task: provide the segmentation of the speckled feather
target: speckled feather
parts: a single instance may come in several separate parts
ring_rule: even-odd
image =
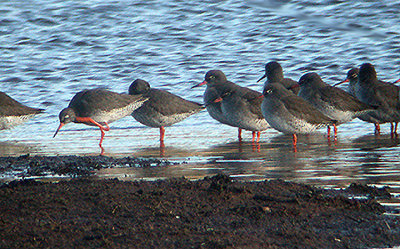
[[[300,87],[299,96],[303,98],[312,104],[320,111],[327,116],[338,121],[338,124],[348,122],[362,114],[372,110],[374,108],[362,102],[350,94],[341,89],[329,85],[324,82],[318,74],[314,73],[307,73],[300,78],[299,83]]]
[[[325,116],[313,106],[305,100],[287,89],[279,83],[271,83],[273,84],[268,84],[264,90],[264,98],[262,106],[262,110],[265,118],[270,123],[272,127],[282,132],[295,134],[300,133],[309,133],[324,125],[329,125],[337,122]]]

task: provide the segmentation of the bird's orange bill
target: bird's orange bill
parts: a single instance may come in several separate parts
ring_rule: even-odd
[[[395,84],[400,82],[400,79],[399,79],[393,83],[395,83]]]
[[[59,131],[64,125],[64,123],[60,123],[59,127],[58,128],[53,136],[53,138],[57,135]]]
[[[208,81],[204,81],[200,83],[191,87],[192,89],[198,87],[202,86],[208,83],[206,82]]]
[[[219,97],[213,101],[215,102],[213,103],[217,103],[222,101],[223,99],[220,97]]]
[[[347,79],[343,81],[335,84],[332,86],[337,86],[350,81],[348,80],[350,79]]]

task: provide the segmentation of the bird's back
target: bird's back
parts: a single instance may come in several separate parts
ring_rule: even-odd
[[[91,89],[89,90],[85,90],[78,93],[74,96],[69,105],[69,107],[73,109],[78,117],[90,117],[96,121],[102,123],[106,122],[110,123],[124,117],[129,115],[135,110],[141,106],[148,98],[146,98],[141,95],[137,95],[121,94],[103,89]]]
[[[163,115],[168,116],[176,114],[196,113],[204,109],[204,106],[198,103],[191,101],[185,99],[181,97],[166,91],[152,88],[147,95],[149,98],[148,102],[147,100],[144,105],[147,105]]]
[[[24,105],[13,99],[5,93],[4,92],[0,92],[0,116],[6,117],[7,116],[19,116],[32,115],[37,114],[43,112],[43,109],[36,108],[32,108]]]

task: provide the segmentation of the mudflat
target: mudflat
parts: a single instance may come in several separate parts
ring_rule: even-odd
[[[377,202],[377,198],[390,196],[387,188],[378,188],[354,184],[343,190],[320,189],[312,186],[279,180],[252,182],[237,181],[224,174],[193,181],[184,178],[153,181],[121,181],[116,179],[100,180],[89,176],[85,173],[72,179],[55,182],[45,182],[34,180],[21,180],[4,183],[0,186],[0,248],[7,248],[379,248],[400,245],[400,217],[397,212],[381,205]],[[78,161],[66,168],[72,168],[84,165],[84,161],[93,166],[111,162],[112,158],[99,157],[87,158],[76,157]],[[49,160],[59,162],[54,158],[40,159],[44,161]],[[32,161],[32,156],[24,159]],[[364,196],[364,198],[354,198],[354,196]]]

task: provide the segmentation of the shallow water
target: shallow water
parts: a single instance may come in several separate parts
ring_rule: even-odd
[[[394,81],[399,78],[400,28],[399,1],[385,2],[297,1],[253,1],[220,2],[154,1],[135,2],[127,1],[12,1],[0,3],[0,89],[21,102],[33,107],[45,108],[47,112],[23,125],[0,133],[0,155],[40,154],[45,155],[98,154],[99,130],[82,125],[69,124],[53,139],[53,135],[58,125],[58,113],[79,90],[96,87],[104,87],[117,92],[126,92],[131,82],[137,78],[145,79],[154,87],[165,89],[188,99],[201,102],[204,88],[190,89],[193,85],[202,81],[206,72],[212,69],[221,69],[231,81],[260,91],[263,86],[255,82],[263,73],[265,63],[277,59],[284,68],[286,76],[298,79],[306,72],[315,71],[330,85],[343,80],[349,68],[367,62],[375,64],[380,79]],[[99,171],[99,177],[116,176],[127,179],[153,179],[176,176],[199,178],[221,172],[243,179],[253,180],[279,178],[329,187],[343,187],[352,182],[391,186],[394,194],[400,191],[399,169],[400,165],[398,140],[387,135],[390,129],[388,125],[383,125],[383,135],[378,137],[373,134],[373,125],[357,120],[339,127],[338,141],[327,141],[323,130],[315,135],[299,138],[298,152],[293,152],[291,138],[273,130],[264,131],[260,145],[252,145],[250,133],[246,133],[242,145],[237,142],[237,130],[217,123],[204,111],[172,127],[167,128],[165,149],[161,150],[158,141],[158,130],[146,127],[127,117],[111,124],[111,131],[106,134],[104,145],[107,155],[120,156],[166,157],[171,160],[188,163],[165,168],[135,169],[118,168]]]

